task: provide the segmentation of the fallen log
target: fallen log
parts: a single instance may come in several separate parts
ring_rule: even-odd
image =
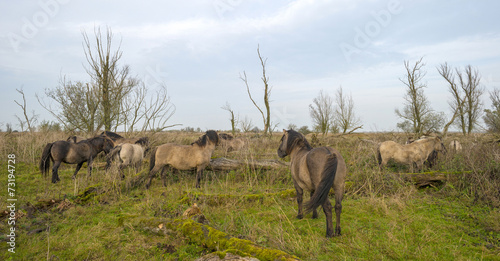
[[[222,157],[220,158],[211,159],[210,164],[208,167],[212,170],[220,171],[221,170],[233,170],[238,169],[244,167],[259,169],[275,169],[290,165],[278,160],[268,160],[270,159],[262,160],[239,160],[229,159]]]
[[[233,253],[242,256],[248,256],[257,258],[259,260],[275,260],[294,261],[299,259],[295,256],[276,249],[271,249],[262,247],[251,241],[232,237],[227,234],[212,227],[198,223],[190,219],[177,219],[167,224],[168,228],[179,231],[193,243],[204,246],[208,249],[216,251],[223,251],[224,255],[227,253]]]
[[[447,181],[448,179],[448,173],[436,172],[432,172],[428,173],[408,173],[394,174],[402,178],[406,181],[412,182],[413,183],[418,187],[423,187],[436,185],[441,184]]]

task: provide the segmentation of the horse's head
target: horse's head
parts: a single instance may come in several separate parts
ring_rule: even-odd
[[[210,130],[209,130],[204,134],[207,136],[208,140],[216,145],[218,144],[219,140],[219,136],[216,131]]]
[[[448,153],[447,152],[447,151],[446,147],[442,141],[443,140],[439,137],[437,137],[435,138],[434,149],[435,151],[440,152],[444,154]]]
[[[101,136],[101,137],[103,141],[102,146],[102,150],[107,154],[114,148],[114,144],[113,140],[106,136]]]
[[[215,146],[218,144],[219,140],[218,134],[214,131],[212,130],[210,130],[208,131],[196,141],[191,144],[196,144],[201,147],[205,147],[209,142],[214,144]]]
[[[298,146],[302,148],[305,148],[309,150],[312,148],[305,138],[301,133],[297,132],[292,129],[288,130],[283,130],[283,135],[280,141],[280,145],[277,151],[278,157],[283,158],[291,154],[292,150],[296,147]]]

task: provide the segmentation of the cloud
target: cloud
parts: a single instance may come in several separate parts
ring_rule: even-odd
[[[414,46],[407,48],[402,48],[401,52],[407,57],[412,60],[424,56],[426,61],[430,63],[442,63],[446,62],[455,63],[469,62],[484,59],[489,59],[500,56],[500,35],[496,34],[480,34],[482,35],[465,36],[459,37],[449,41],[440,42],[432,44]]]

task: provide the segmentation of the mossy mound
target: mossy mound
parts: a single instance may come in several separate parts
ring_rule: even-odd
[[[251,241],[232,237],[223,232],[206,225],[200,224],[190,219],[177,219],[167,225],[172,229],[179,231],[192,242],[203,246],[214,251],[234,253],[243,256],[253,257],[263,261],[267,260],[271,261],[276,260],[299,260],[297,257],[286,253],[280,250],[272,249],[268,249],[257,245]]]

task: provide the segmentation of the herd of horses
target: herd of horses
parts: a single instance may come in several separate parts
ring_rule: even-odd
[[[298,211],[297,218],[302,219],[305,213],[312,212],[313,219],[318,217],[317,207],[321,206],[326,217],[326,237],[341,236],[340,218],[342,210],[342,202],[347,172],[346,164],[341,154],[332,147],[323,147],[313,148],[302,133],[292,130],[284,130],[277,152],[280,159],[290,155],[290,168],[297,197]],[[43,150],[39,167],[43,176],[47,176],[52,161],[52,183],[57,183],[60,179],[57,173],[61,163],[76,164],[76,168],[73,176],[73,180],[85,161],[88,163],[88,175],[91,175],[93,161],[100,152],[104,152],[106,156],[106,170],[108,170],[114,161],[119,162],[118,167],[120,172],[127,166],[134,166],[137,173],[141,167],[145,153],[150,150],[150,143],[148,137],[132,138],[125,138],[113,132],[105,131],[99,135],[88,139],[72,136],[67,139],[48,143]],[[226,153],[231,150],[239,150],[244,146],[244,142],[229,135],[209,130],[190,145],[183,145],[172,143],[163,144],[151,149],[148,180],[145,186],[149,188],[154,176],[159,172],[166,187],[166,180],[165,173],[168,169],[177,171],[196,169],[196,188],[200,188],[200,181],[204,170],[210,163],[211,156],[217,145],[221,145]],[[421,170],[424,164],[433,165],[439,153],[445,153],[446,149],[440,137],[426,137],[404,145],[391,141],[386,141],[378,144],[377,151],[378,164],[381,169],[391,160],[401,163],[410,165],[411,169]],[[310,192],[310,200],[305,203],[305,212],[303,208],[303,192]],[[329,191],[333,186],[335,203],[333,207],[328,197]],[[336,215],[336,224],[333,228],[333,208]]]

